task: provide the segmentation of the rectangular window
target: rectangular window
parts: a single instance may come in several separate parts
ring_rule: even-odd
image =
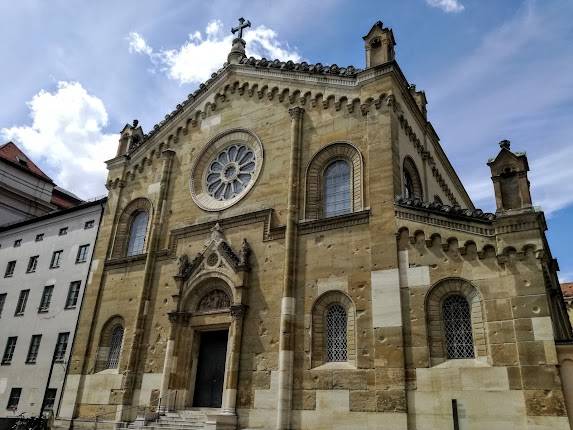
[[[87,261],[87,258],[90,244],[85,244],[87,245],[82,245],[79,247],[76,259],[76,263],[82,263]]]
[[[38,260],[39,256],[34,256],[30,257],[27,268],[26,273],[32,273],[36,271]]]
[[[44,236],[43,232],[42,234],[37,234],[35,238],[35,240],[36,242],[43,241],[44,237]]]
[[[4,306],[6,301],[7,293],[2,293],[4,294],[0,294],[0,318],[1,318]]]
[[[48,312],[51,301],[51,300],[53,293],[54,287],[55,286],[51,285],[49,286],[45,286],[43,292],[38,312]]]
[[[38,334],[32,336],[31,339],[29,348],[26,360],[26,364],[35,364],[37,359],[41,341],[42,335]]]
[[[54,360],[57,362],[63,362],[65,358],[66,353],[68,344],[69,333],[65,332],[67,333],[60,333],[59,332],[55,351]]]
[[[43,409],[46,410],[53,410],[54,405],[57,392],[57,389],[53,388],[49,388],[46,392],[46,396],[44,405]]]
[[[84,229],[90,229],[94,227],[94,220],[88,220],[90,221],[86,221],[84,225]]]
[[[59,251],[54,251],[52,257],[50,265],[50,269],[59,268],[60,266],[60,261],[63,251],[64,250],[57,250]]]
[[[8,399],[7,409],[10,410],[17,410],[18,408],[19,402],[21,395],[22,389],[20,388],[12,388],[10,394],[9,401]]]
[[[1,365],[10,365],[13,357],[17,341],[17,337],[15,336],[13,337],[8,337],[3,357],[1,363]]]
[[[8,277],[12,277],[14,273],[16,264],[16,263],[15,259],[14,261],[9,261],[6,268],[5,275],[3,276]]]
[[[79,295],[81,283],[80,281],[74,281],[70,283],[70,284],[66,301],[65,308],[68,309],[72,309],[76,307]]]
[[[30,290],[21,290],[20,293],[16,308],[15,315],[15,316],[19,316],[23,315],[25,310]]]
[[[63,227],[59,229],[59,236],[62,236],[67,234],[68,232],[68,227]]]
[[[22,239],[18,239],[14,241],[14,245],[12,246],[17,247],[21,246]]]

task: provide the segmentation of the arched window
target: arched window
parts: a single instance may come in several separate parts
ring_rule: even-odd
[[[145,240],[147,229],[148,220],[148,216],[147,212],[139,211],[133,218],[130,226],[128,246],[127,252],[127,256],[130,256],[142,254],[144,251]]]
[[[334,304],[328,307],[326,315],[326,362],[346,362],[348,358],[347,345],[347,314],[343,306],[339,304]]]
[[[350,168],[349,164],[343,160],[338,160],[333,162],[325,169],[323,181],[324,185],[324,217],[330,217],[351,212]]]
[[[313,156],[306,170],[306,175],[304,217],[307,221],[353,212],[363,211],[364,206],[363,197],[363,161],[360,152],[352,144],[344,142],[336,142],[325,146]]]
[[[423,199],[423,194],[422,185],[418,171],[414,162],[410,157],[405,157],[403,164],[403,193],[405,198],[409,198],[411,199],[415,198],[419,199]]]
[[[111,369],[115,369],[118,367],[121,350],[123,339],[124,330],[122,326],[119,325],[114,327],[112,331],[111,336],[109,351],[107,359],[106,368]]]
[[[431,365],[435,366],[452,359],[478,359],[485,360],[488,356],[483,306],[481,296],[476,287],[466,280],[459,278],[448,278],[439,282],[431,288],[426,299],[426,311],[430,358]]]

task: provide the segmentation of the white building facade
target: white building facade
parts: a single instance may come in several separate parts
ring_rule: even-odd
[[[90,268],[92,253],[106,199],[101,199],[0,228],[0,418],[16,416],[23,413],[27,416],[37,416],[43,410],[57,410],[82,300],[84,288]]]

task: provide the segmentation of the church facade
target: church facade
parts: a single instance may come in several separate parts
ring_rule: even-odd
[[[565,386],[571,381],[559,365],[559,350],[567,347],[572,337],[556,274],[557,267],[546,242],[544,214],[533,208],[529,191],[527,158],[502,141],[497,157],[489,161],[497,206],[495,215],[475,209],[426,116],[426,95],[408,83],[395,60],[393,32],[378,21],[365,37],[366,69],[246,58],[242,20],[227,63],[146,135],[136,121],[122,130],[117,156],[108,162],[108,200],[96,247],[57,421],[58,425],[91,428],[129,421],[149,426],[170,425],[224,429],[532,429],[568,429]]]

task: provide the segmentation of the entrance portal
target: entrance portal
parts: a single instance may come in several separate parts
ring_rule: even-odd
[[[225,369],[226,355],[228,335],[228,330],[221,331],[205,332],[200,333],[200,339],[199,356],[193,401],[193,407],[206,407],[217,408],[221,407]]]

